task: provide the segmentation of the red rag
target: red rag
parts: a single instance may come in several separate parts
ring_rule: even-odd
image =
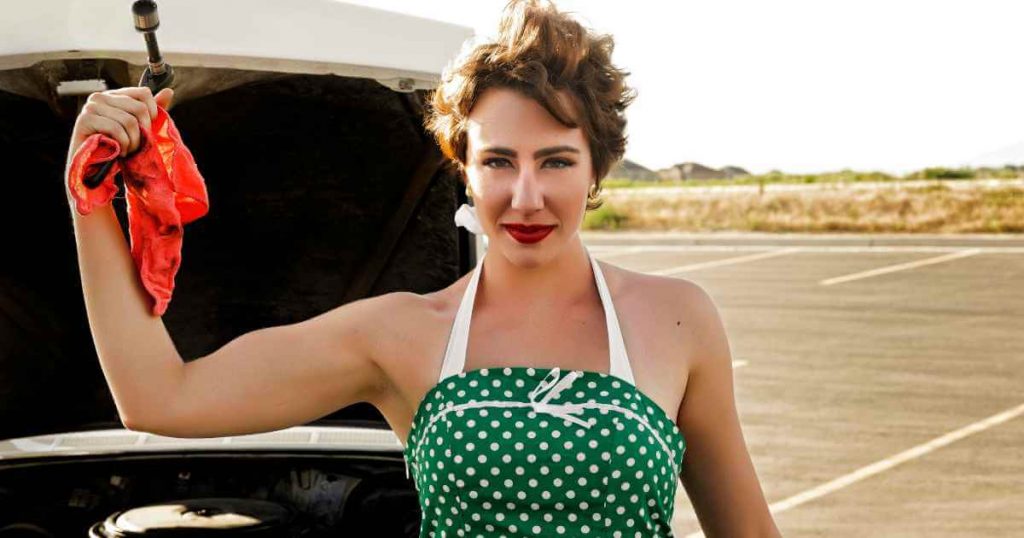
[[[158,106],[158,113],[150,129],[140,125],[142,140],[137,151],[124,158],[119,157],[122,149],[116,140],[101,133],[94,134],[87,138],[74,155],[68,175],[68,186],[79,214],[88,215],[95,207],[108,203],[119,191],[113,179],[121,171],[125,184],[131,253],[145,288],[155,301],[152,311],[155,316],[161,316],[166,310],[174,288],[174,278],[180,266],[184,225],[205,215],[210,210],[206,187],[191,153],[183,143],[173,121],[163,107]],[[91,177],[104,162],[115,161],[99,186],[92,190],[83,184],[84,178]]]

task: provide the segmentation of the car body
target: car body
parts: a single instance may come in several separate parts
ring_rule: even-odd
[[[210,214],[185,226],[182,259],[169,309],[162,318],[181,355],[189,361],[207,354],[247,331],[300,321],[360,298],[401,290],[425,293],[448,285],[474,266],[479,242],[452,221],[466,194],[421,125],[426,93],[437,84],[442,69],[472,35],[470,28],[337,1],[175,0],[160,3],[157,36],[163,57],[175,70],[175,98],[170,113],[203,174],[209,194]],[[0,214],[6,251],[0,274],[0,536],[189,536],[417,536],[420,516],[414,486],[405,469],[400,444],[377,410],[365,402],[340,410],[311,423],[275,432],[226,438],[177,439],[124,429],[99,366],[85,311],[69,209],[62,184],[71,126],[89,92],[138,84],[147,58],[142,36],[133,28],[129,2],[117,0],[55,0],[6,6],[0,30],[0,152],[8,172],[7,206]],[[128,238],[123,184],[113,206]]]

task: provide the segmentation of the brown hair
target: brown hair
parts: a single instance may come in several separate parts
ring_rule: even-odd
[[[597,209],[603,203],[597,197],[602,179],[623,156],[626,143],[624,110],[635,98],[636,92],[623,81],[629,73],[616,68],[610,61],[614,45],[612,35],[592,33],[567,14],[559,11],[550,0],[511,0],[505,7],[496,40],[467,48],[446,67],[438,87],[432,92],[431,105],[425,119],[426,129],[433,134],[445,156],[460,171],[464,170],[467,147],[467,118],[476,101],[486,88],[499,87],[514,89],[535,100],[562,124],[571,128],[581,128],[589,144],[597,188],[588,195],[587,210]],[[559,90],[567,90],[569,104],[559,98]]]

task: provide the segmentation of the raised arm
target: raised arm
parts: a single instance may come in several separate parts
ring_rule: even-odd
[[[689,352],[694,359],[677,423],[687,439],[687,448],[680,477],[706,535],[710,537],[725,536],[771,538],[781,536],[770,513],[743,436],[735,402],[731,351],[719,311],[710,296],[699,285],[687,283],[680,300],[690,312],[687,317],[691,322]]]
[[[137,410],[146,408],[152,401],[166,401],[169,390],[180,376],[183,364],[161,318],[151,315],[150,299],[141,283],[118,219],[111,204],[100,206],[87,215],[79,214],[67,182],[67,169],[63,182],[72,217],[84,300],[90,329],[103,374],[111,391],[122,422],[131,423]],[[148,88],[123,88],[91,94],[76,120],[70,141],[67,162],[69,168],[75,153],[88,137],[96,133],[102,133],[115,139],[121,144],[122,157],[135,151],[140,146],[140,125],[148,125],[157,114],[157,105],[170,106],[172,90],[166,88],[154,98]]]
[[[178,352],[161,318],[151,314],[150,299],[141,283],[118,219],[110,204],[98,207],[86,216],[78,213],[70,191],[66,189],[74,226],[83,293],[89,323],[100,364],[123,424],[130,429],[181,437],[206,437],[262,432],[302,424],[357,401],[372,401],[388,383],[374,360],[373,349],[389,326],[379,321],[417,296],[401,292],[353,302],[299,323],[262,329],[241,335],[209,355],[186,363]],[[130,154],[140,146],[140,125],[147,125],[157,113],[157,105],[170,106],[171,90],[164,90],[154,98],[148,88],[124,88],[92,94],[76,120],[69,147],[68,165],[83,142],[93,133],[103,133],[120,141],[123,155]]]

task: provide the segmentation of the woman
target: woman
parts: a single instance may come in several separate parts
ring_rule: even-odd
[[[124,424],[131,429],[178,437],[213,437],[270,431],[306,423],[355,402],[368,401],[380,410],[402,440],[423,508],[422,536],[588,535],[599,536],[669,536],[677,474],[681,478],[704,528],[711,536],[778,536],[743,440],[734,401],[730,350],[718,311],[704,290],[688,280],[645,275],[595,261],[577,234],[585,211],[597,207],[601,179],[624,153],[624,109],[634,99],[621,71],[611,65],[612,38],[593,34],[549,4],[514,0],[507,6],[497,41],[467,49],[447,68],[426,124],[465,181],[475,205],[460,208],[457,221],[490,240],[477,268],[446,288],[426,295],[402,292],[355,301],[300,323],[252,331],[203,358],[183,363],[159,318],[152,317],[110,206],[83,217],[73,212],[88,313],[102,366]],[[99,131],[120,139],[128,154],[139,145],[139,125],[156,115],[156,102],[168,107],[172,95],[127,88],[92,95],[75,124],[69,158],[88,135]]]

